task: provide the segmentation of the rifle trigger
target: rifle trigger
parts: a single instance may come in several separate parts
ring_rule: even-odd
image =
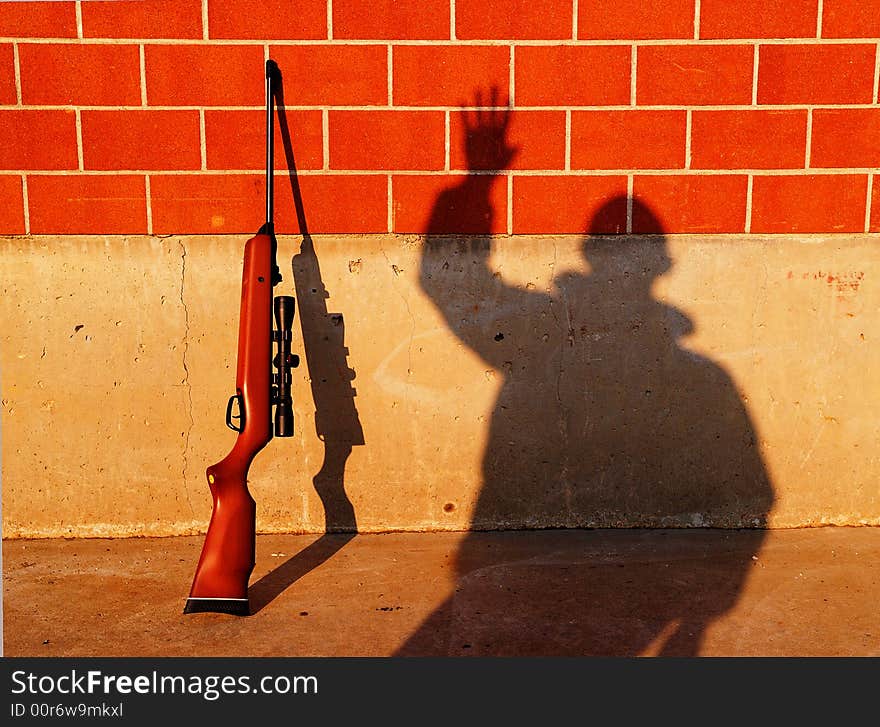
[[[227,404],[226,415],[226,424],[228,428],[239,433],[243,430],[244,424],[244,412],[242,396],[238,393],[230,397]],[[233,414],[233,405],[238,404],[238,414]],[[237,424],[233,421],[237,421]]]

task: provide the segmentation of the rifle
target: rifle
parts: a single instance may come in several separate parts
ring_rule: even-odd
[[[223,460],[207,468],[206,474],[213,500],[213,510],[206,537],[184,613],[213,612],[241,615],[249,615],[248,581],[255,563],[255,525],[256,505],[247,488],[247,474],[255,455],[274,437],[293,436],[294,422],[291,389],[291,369],[299,365],[299,358],[291,353],[291,335],[295,309],[295,297],[273,296],[272,290],[282,279],[276,260],[277,244],[274,232],[273,183],[274,126],[273,121],[273,85],[280,74],[275,61],[267,60],[266,66],[266,221],[256,234],[245,243],[239,328],[236,392],[227,402],[226,425],[238,433],[234,446]],[[277,355],[272,359],[272,341],[278,345]],[[275,405],[274,426],[271,407]],[[271,324],[274,310],[275,328]]]

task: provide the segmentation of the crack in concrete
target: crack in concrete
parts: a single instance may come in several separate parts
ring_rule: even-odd
[[[566,334],[554,308],[554,303],[555,299],[553,292],[557,262],[557,244],[554,239],[553,246],[553,261],[551,265],[552,275],[551,279],[548,283],[547,293],[550,311],[560,334],[559,367],[556,379],[556,398],[561,412],[563,404],[561,399],[560,384],[563,371],[563,363],[564,345],[566,338]],[[564,297],[564,290],[560,287],[560,291]]]
[[[411,384],[409,379],[412,373],[412,347],[415,334],[416,322],[407,299],[400,290],[394,281],[392,285],[403,302],[411,321],[411,326],[409,340],[407,346],[407,382],[406,389],[407,393],[404,400],[404,405],[408,410],[409,399],[408,392]],[[384,258],[393,271],[395,281],[401,271],[396,265],[391,263],[384,249],[382,240],[380,238],[379,245],[379,249]]]
[[[556,272],[558,261],[558,243],[554,238],[553,243],[553,261],[551,266],[552,276],[549,282],[547,291],[550,310],[560,334],[559,361],[556,379],[556,398],[559,412],[558,427],[563,446],[561,451],[567,454],[569,442],[567,419],[567,410],[561,395],[561,382],[564,372],[565,345],[567,340],[573,346],[571,318],[565,285],[557,285]],[[565,495],[567,508],[571,514],[571,488],[568,478],[568,464],[564,458],[560,468],[560,476]],[[554,308],[555,297],[553,293],[554,286],[560,293],[561,302],[565,310],[567,326],[564,328]]]
[[[192,516],[196,517],[187,484],[188,454],[191,432],[194,425],[192,387],[189,378],[189,371],[187,361],[190,327],[188,307],[185,301],[185,290],[186,260],[187,252],[183,240],[178,240],[182,259],[180,292],[179,296],[184,315],[184,334],[182,344],[182,365],[184,372],[183,384],[186,388],[188,405],[187,410],[189,418],[189,425],[184,434],[184,444],[182,456],[182,476],[184,491]]]

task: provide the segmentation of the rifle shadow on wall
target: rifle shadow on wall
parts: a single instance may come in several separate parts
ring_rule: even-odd
[[[401,645],[397,655],[636,655],[649,652],[671,655],[696,655],[706,627],[734,606],[754,560],[774,496],[750,419],[733,381],[720,365],[682,346],[680,339],[694,330],[694,323],[681,311],[653,297],[652,283],[674,267],[660,221],[646,201],[618,196],[601,205],[586,224],[581,248],[590,272],[558,272],[549,291],[508,285],[489,265],[493,215],[490,192],[502,177],[473,173],[438,196],[430,218],[420,272],[421,285],[455,335],[503,378],[491,419],[482,465],[482,484],[470,524],[455,558],[453,594]],[[506,140],[509,111],[479,113],[467,126],[465,144],[470,170],[505,169],[517,153]],[[653,531],[619,533],[611,546],[596,533],[535,532],[527,538],[478,532],[528,525],[580,528],[638,524],[650,528],[710,526],[747,529],[726,532],[720,548],[718,536],[691,530],[685,551]],[[641,227],[657,231],[650,237],[607,236],[609,231],[625,230],[628,203]],[[448,236],[458,231],[471,233],[468,238]],[[473,301],[486,301],[476,313]]]
[[[356,373],[348,365],[343,314],[329,312],[326,304],[330,296],[324,284],[316,251],[308,228],[285,110],[282,81],[279,77],[276,87],[276,106],[293,199],[302,240],[300,252],[293,257],[291,268],[296,292],[297,312],[301,327],[304,352],[315,410],[315,426],[324,449],[322,466],[313,479],[313,484],[324,509],[325,533],[306,548],[254,583],[249,589],[252,613],[258,612],[299,579],[328,560],[354,538],[358,530],[355,510],[345,491],[345,468],[353,447],[365,444],[362,427],[354,400],[355,391],[352,385]]]

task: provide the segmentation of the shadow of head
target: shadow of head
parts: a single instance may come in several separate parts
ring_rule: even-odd
[[[656,278],[670,271],[673,267],[673,261],[669,254],[664,227],[658,215],[646,201],[620,193],[602,203],[591,216],[586,225],[582,249],[583,254],[589,264],[593,275],[602,276],[615,275],[626,269],[619,264],[624,260],[631,260],[645,257],[646,241],[635,236],[619,234],[629,229],[638,230],[640,235],[645,234],[650,235],[650,267],[643,267],[641,278],[650,284]]]

